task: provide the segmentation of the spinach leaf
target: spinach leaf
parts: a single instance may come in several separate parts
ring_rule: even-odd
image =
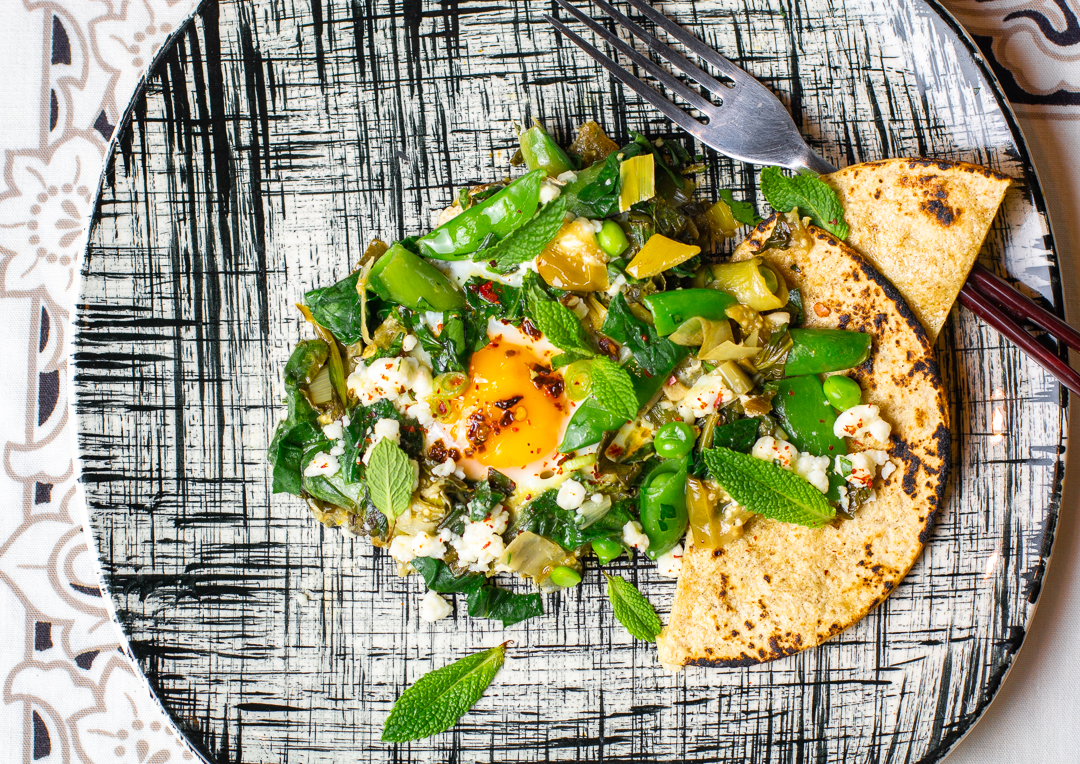
[[[268,458],[272,466],[272,492],[277,493],[286,492],[302,496],[302,475],[305,462],[304,455],[307,444],[325,438],[317,422],[318,412],[314,409],[300,389],[300,385],[309,383],[328,358],[328,346],[322,340],[305,340],[300,342],[290,357],[283,374],[287,398],[287,417],[278,426],[268,451]]]
[[[460,314],[453,312],[443,313],[443,329],[437,337],[426,324],[418,322],[416,329],[416,334],[423,348],[431,357],[433,369],[438,374],[449,372],[466,372],[466,361],[469,355],[466,343],[466,325]]]
[[[454,576],[444,562],[433,558],[422,557],[413,559],[411,564],[423,577],[428,588],[439,593],[465,593],[467,598],[469,616],[488,618],[502,621],[504,628],[513,625],[529,618],[543,614],[543,605],[539,593],[519,594],[488,583],[486,577],[479,573],[460,576]]]
[[[541,596],[537,593],[524,594],[513,592],[490,584],[486,584],[467,594],[468,611],[470,616],[501,620],[504,628],[514,625],[520,622],[544,614]]]
[[[661,377],[660,385],[670,375],[674,368],[689,353],[686,348],[676,345],[666,338],[660,338],[652,326],[638,319],[629,309],[621,291],[611,302],[601,332],[626,346],[631,350],[638,369],[628,366],[627,370],[635,380],[635,388],[639,393],[639,405],[643,405],[659,388],[652,378]],[[649,393],[642,401],[640,393],[647,389]]]
[[[522,530],[529,530],[558,544],[568,551],[573,551],[594,540],[613,538],[621,539],[622,527],[634,517],[629,510],[629,500],[617,501],[604,516],[586,528],[581,528],[577,522],[577,513],[573,510],[566,510],[558,506],[556,499],[557,491],[552,489],[543,493],[522,510],[522,517],[517,526]]]
[[[488,481],[481,481],[477,486],[473,496],[468,503],[470,519],[475,522],[482,521],[488,517],[493,509],[505,498],[504,494],[492,490]]]
[[[467,593],[481,586],[485,577],[479,573],[457,576],[453,574],[447,565],[440,560],[429,557],[416,557],[410,564],[424,578],[427,588],[440,594],[451,593]]]
[[[344,344],[353,344],[362,338],[362,328],[360,300],[356,290],[359,272],[355,272],[340,281],[328,287],[308,291],[304,296],[304,303],[311,311],[312,315],[319,324],[332,332],[337,339]]]
[[[758,437],[759,419],[755,418],[742,418],[726,424],[714,427],[712,438],[712,447],[724,447],[742,453],[750,453]]]

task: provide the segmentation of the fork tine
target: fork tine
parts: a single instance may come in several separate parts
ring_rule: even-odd
[[[724,75],[741,84],[746,83],[747,80],[756,81],[742,69],[717,52],[681,26],[672,21],[643,0],[626,0],[656,24],[685,45],[698,56],[720,70]]]
[[[565,0],[556,0],[558,4],[608,42],[624,55],[635,62],[681,98],[706,115],[714,115],[716,107],[686,84],[675,77],[651,59],[624,42],[615,34],[606,29],[599,23]]]
[[[644,42],[655,52],[675,67],[689,76],[710,91],[721,97],[726,93],[730,93],[730,86],[718,80],[710,74],[658,39],[605,0],[589,0]]]
[[[567,27],[564,23],[545,13],[544,18],[559,31],[604,67],[616,78],[632,89],[675,123],[691,134],[700,139],[704,140],[704,125],[657,91],[639,79]]]

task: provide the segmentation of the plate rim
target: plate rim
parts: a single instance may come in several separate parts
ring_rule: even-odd
[[[934,764],[941,761],[961,743],[982,718],[1015,666],[1017,656],[1024,645],[1041,597],[1042,587],[1052,558],[1068,460],[1069,391],[1059,382],[1057,404],[1060,413],[1059,448],[1045,518],[1046,523],[1040,545],[1038,570],[1032,577],[1023,634],[1016,648],[1008,652],[998,670],[988,675],[987,688],[975,708],[918,760],[917,764]],[[1027,139],[999,80],[969,32],[939,0],[915,0],[944,23],[958,45],[987,81],[1016,147],[1018,160],[1030,176],[1028,194],[1038,216],[1045,221],[1047,231],[1044,238],[1049,250],[1047,266],[1053,303],[1048,308],[1063,319],[1065,311],[1060,261],[1055,244],[1052,219],[1046,204],[1038,169],[1031,160]],[[92,233],[98,222],[105,180],[115,159],[117,146],[131,125],[137,103],[145,97],[150,77],[207,8],[220,6],[221,0],[199,0],[189,15],[167,36],[142,73],[105,149],[103,166],[95,189],[86,245],[74,285],[76,304],[69,321],[74,324],[85,289],[85,268],[89,260]],[[108,584],[98,542],[98,531],[84,491],[80,490],[79,512],[93,559],[104,606],[122,641],[121,646],[154,702],[170,721],[189,749],[205,764],[214,764],[213,755],[190,735],[188,725],[163,700],[160,689],[147,675],[131,648],[131,636],[117,616],[113,588]],[[73,465],[79,486],[83,487],[83,452],[80,439],[83,430],[77,408],[81,399],[75,373],[68,376],[68,412],[75,420]],[[78,331],[72,335],[69,359],[74,370],[81,368],[74,356],[81,344]],[[1059,342],[1056,354],[1068,364],[1068,348]],[[250,4],[259,0],[224,0]]]

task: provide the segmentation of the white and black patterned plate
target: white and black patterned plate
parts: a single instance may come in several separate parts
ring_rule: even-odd
[[[403,0],[223,0],[206,4],[154,65],[111,151],[94,220],[78,312],[76,403],[85,489],[106,586],[152,688],[198,749],[212,762],[657,760],[871,762],[937,760],[963,735],[992,698],[1021,643],[1039,591],[1055,525],[1064,458],[1065,402],[1056,382],[967,312],[955,310],[937,346],[954,424],[953,482],[926,552],[894,594],[871,615],[824,646],[764,666],[665,673],[652,647],[632,640],[612,617],[597,576],[547,602],[548,615],[507,630],[461,614],[429,626],[416,618],[422,581],[397,578],[384,554],[316,524],[298,499],[270,495],[264,451],[281,410],[280,372],[290,349],[305,332],[293,305],[307,289],[344,277],[372,236],[390,240],[425,229],[456,187],[504,175],[515,146],[509,123],[539,117],[559,135],[592,117],[621,139],[631,129],[677,138],[659,115],[623,90],[540,20],[547,4]],[[819,152],[837,164],[908,155],[970,160],[1017,178],[982,256],[1060,307],[1056,262],[1038,185],[1009,108],[976,51],[941,11],[918,0],[697,0],[663,8],[782,95]],[[400,747],[379,743],[382,721],[401,689],[431,668],[506,639],[516,642],[507,665],[482,701],[448,734]],[[709,153],[708,190],[726,186],[753,197],[757,170]],[[649,565],[620,563],[666,614],[675,587]]]

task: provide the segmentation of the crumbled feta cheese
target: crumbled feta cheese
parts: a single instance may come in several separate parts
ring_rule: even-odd
[[[417,346],[418,340],[416,336],[411,334],[406,334],[402,341],[402,350],[405,352],[410,352]]]
[[[577,179],[577,175],[573,170],[568,170],[556,176],[558,177],[555,179],[563,183],[574,183]]]
[[[887,442],[891,431],[891,425],[879,416],[880,411],[878,406],[871,404],[860,404],[844,411],[838,416],[834,425],[834,434],[838,437],[857,438],[867,433],[878,442]]]
[[[558,505],[562,508],[568,510],[574,510],[581,506],[585,499],[587,493],[583,485],[579,482],[573,479],[567,479],[560,487],[556,499]]]
[[[333,457],[339,457],[345,454],[345,447],[342,445],[335,445],[330,449],[329,455]]]
[[[391,557],[402,563],[407,563],[418,557],[429,557],[440,559],[446,555],[447,547],[442,535],[433,536],[425,531],[420,531],[416,535],[400,534],[395,536],[388,550]]]
[[[694,418],[702,418],[715,413],[717,409],[734,400],[736,396],[724,383],[720,375],[708,374],[699,378],[679,402],[679,413],[685,419],[688,413],[692,414]]]
[[[443,326],[443,313],[434,311],[427,311],[422,314],[422,320],[429,328],[436,337],[441,333]]]
[[[851,468],[849,473],[846,477],[847,482],[856,487],[867,488],[871,487],[879,465],[885,464],[888,460],[888,456],[886,452],[878,450],[868,450],[837,457],[835,468],[838,473],[842,474],[841,459],[846,459]]]
[[[546,180],[542,183],[539,193],[539,200],[541,204],[547,204],[560,196],[561,190],[558,185]]]
[[[446,477],[454,473],[457,468],[457,465],[453,458],[448,456],[443,463],[437,465],[431,469],[431,474],[435,477]]]
[[[343,415],[340,421],[343,426],[347,427],[351,425],[351,418],[347,415]]]
[[[373,429],[373,435],[376,440],[386,438],[400,444],[400,424],[398,420],[389,418],[378,419]]]
[[[799,455],[799,451],[789,442],[777,439],[771,436],[765,436],[758,439],[752,448],[751,455],[755,458],[770,462],[774,461],[785,469],[791,470]],[[828,462],[826,457],[826,468]]]
[[[373,429],[371,442],[362,457],[362,461],[365,465],[369,463],[374,449],[378,442],[384,439],[388,439],[400,445],[400,423],[395,419],[384,418],[377,421]]]
[[[801,452],[794,464],[794,472],[805,479],[822,493],[827,493],[829,489],[829,481],[827,472],[829,467],[830,459],[826,456],[819,457],[805,452]]]
[[[678,544],[664,554],[658,557],[656,561],[657,571],[659,575],[672,578],[677,578],[681,572],[684,550],[682,544]]]
[[[506,530],[509,519],[507,513],[500,508],[496,508],[488,518],[479,522],[467,522],[461,536],[453,536],[450,543],[457,552],[459,564],[466,566],[468,570],[476,572],[487,572],[491,564],[503,555],[505,547],[501,534]]]
[[[342,423],[339,421],[333,421],[321,427],[327,438],[334,440],[338,440],[342,438],[344,434]]]
[[[622,538],[624,543],[643,552],[647,551],[650,541],[649,537],[643,532],[641,524],[632,520],[623,525],[622,532]]]
[[[313,460],[304,468],[304,476],[308,477],[323,476],[331,476],[337,473],[340,467],[339,460],[334,456],[326,452],[320,451],[314,455]]]
[[[376,360],[369,367],[359,363],[348,379],[347,384],[349,388],[360,400],[365,405],[370,405],[382,399],[394,399],[411,389],[420,367],[419,362],[414,358],[407,356],[399,358],[385,358]]]
[[[418,614],[421,619],[427,622],[432,623],[446,617],[453,611],[448,601],[435,592],[429,590],[421,600]]]
[[[882,466],[879,474],[883,480],[888,479],[889,477],[897,468],[895,463],[891,461],[886,461],[884,465]]]

